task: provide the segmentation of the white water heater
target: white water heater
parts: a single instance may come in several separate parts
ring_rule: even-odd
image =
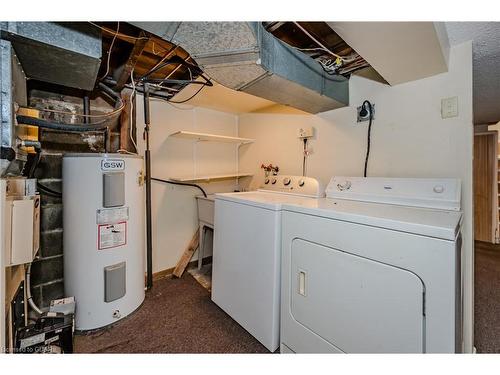
[[[113,323],[135,311],[143,303],[145,282],[144,269],[145,247],[145,205],[143,179],[143,158],[135,155],[111,154],[92,154],[64,154],[62,167],[63,177],[64,280],[65,294],[76,298],[75,326],[77,330],[87,330],[99,328]]]

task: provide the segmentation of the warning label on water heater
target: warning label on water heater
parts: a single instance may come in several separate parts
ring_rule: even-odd
[[[104,224],[98,225],[98,249],[100,250],[113,248],[125,245],[127,240],[127,222],[119,222],[112,224]]]
[[[120,222],[129,220],[129,207],[118,207],[120,208],[106,209],[97,209],[96,213],[97,215],[97,224],[102,224]]]

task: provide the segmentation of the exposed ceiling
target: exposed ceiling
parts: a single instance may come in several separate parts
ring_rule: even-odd
[[[130,87],[131,74],[138,83],[140,78],[147,79],[150,84],[150,94],[160,96],[166,99],[171,99],[177,92],[181,91],[188,85],[188,81],[192,81],[200,77],[201,71],[191,57],[183,48],[127,23],[108,22],[90,23],[102,30],[102,41],[103,59],[98,77],[114,87],[115,91],[120,91],[124,86]],[[198,80],[199,84],[203,83],[203,80]]]
[[[471,40],[473,41],[473,99],[474,123],[478,124],[497,123],[500,119],[500,22],[447,22],[446,24],[450,45],[456,45]]]
[[[451,46],[473,40],[473,84],[474,120],[475,124],[497,123],[500,119],[500,22],[446,22],[446,29]],[[177,79],[195,78],[199,74],[192,74],[180,63],[190,59],[189,55],[181,48],[174,49],[174,45],[149,33],[144,34],[141,30],[122,22],[120,32],[116,37],[110,70],[114,79],[123,83],[128,77],[126,70],[135,51],[137,58],[134,77],[141,77],[161,62],[174,56],[180,60],[178,64],[172,63],[155,72],[151,77],[158,78],[167,77]],[[264,111],[274,106],[273,111],[277,109],[276,104],[270,101],[247,94],[235,92],[220,85],[206,87],[190,104],[198,105],[236,113]],[[288,43],[299,45],[303,48],[310,47],[305,39],[301,45],[300,33],[295,30],[293,23],[279,22],[273,23],[265,23],[271,30]],[[115,35],[117,23],[101,23],[103,29],[103,62],[99,76],[106,70],[106,56]],[[302,23],[324,39],[324,43],[330,39],[323,35],[322,23]],[[190,93],[195,85],[190,85],[175,98],[180,101]],[[331,44],[341,49],[350,47],[341,40],[337,43],[333,38]],[[174,89],[183,89],[183,85],[178,87],[170,86]],[[136,36],[127,39],[126,34]]]

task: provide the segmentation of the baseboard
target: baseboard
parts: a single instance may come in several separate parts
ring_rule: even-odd
[[[164,270],[153,273],[153,281],[157,281],[166,278],[171,277],[175,268],[176,267],[172,267]],[[212,263],[212,256],[207,256],[209,257],[204,257],[202,263],[204,265]],[[194,261],[189,262],[187,267],[185,269],[195,267],[198,265],[198,260],[194,260]]]

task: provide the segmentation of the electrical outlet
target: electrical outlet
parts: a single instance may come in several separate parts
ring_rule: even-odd
[[[454,96],[456,97],[445,98],[441,100],[441,115],[443,119],[455,117],[459,116],[458,115],[458,97]]]
[[[312,127],[305,127],[299,129],[298,136],[300,138],[312,138],[314,135],[314,128]]]
[[[370,119],[370,113],[368,112],[364,113],[364,116],[361,111],[362,111],[363,106],[359,106],[358,108],[357,106],[357,120],[358,124],[360,122],[369,121]],[[372,118],[373,121],[375,118],[375,104],[371,104]]]

